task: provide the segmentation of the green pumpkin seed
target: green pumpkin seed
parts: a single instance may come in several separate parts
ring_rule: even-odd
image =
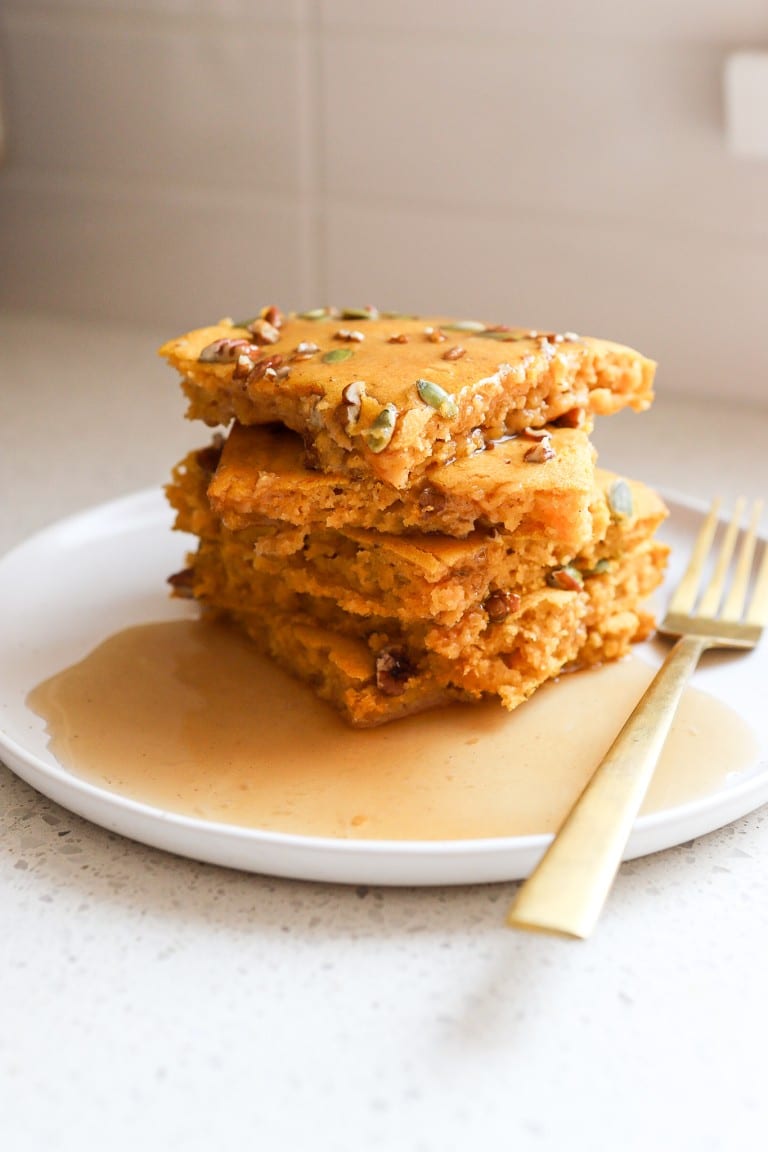
[[[325,363],[335,363],[347,360],[353,355],[353,350],[346,348],[337,348],[326,352],[322,357],[322,361]]]
[[[377,319],[379,315],[377,308],[367,307],[369,308],[344,308],[341,313],[341,319]]]
[[[532,338],[524,333],[518,333],[506,331],[485,331],[481,333],[482,339],[489,339],[504,342],[517,342]]]
[[[462,320],[440,325],[445,330],[457,331],[475,333],[485,333],[486,329],[486,325],[478,321],[466,320]]]
[[[599,559],[593,567],[589,569],[581,569],[581,575],[585,579],[600,575],[609,570],[611,566],[610,560],[604,557]]]
[[[362,434],[368,449],[375,454],[382,452],[389,444],[394,433],[398,414],[396,406],[389,402],[379,413],[370,426]]]
[[[551,587],[571,591],[580,591],[583,587],[583,582],[582,573],[576,568],[570,565],[567,565],[549,572],[547,576],[547,584]]]
[[[628,483],[621,478],[612,483],[607,495],[608,502],[612,518],[620,520],[632,517],[634,509],[631,489]]]
[[[424,402],[438,411],[440,415],[448,419],[454,419],[458,414],[458,408],[454,398],[438,384],[424,379],[419,379],[416,384],[419,396]]]
[[[299,314],[299,319],[316,321],[324,319],[329,316],[329,310],[325,308],[317,308]]]

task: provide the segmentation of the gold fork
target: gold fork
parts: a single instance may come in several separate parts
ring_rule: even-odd
[[[756,645],[768,620],[768,544],[749,596],[762,501],[755,501],[729,583],[729,576],[746,501],[740,497],[724,535],[709,582],[699,598],[699,590],[717,532],[720,501],[715,501],[700,530],[689,565],[658,628],[661,633],[678,637],[653,680],[552,841],[543,858],[520,889],[507,918],[512,926],[586,939],[594,927],[617,872],[634,821],[651,780],[685,686],[704,651],[711,648],[751,649]]]

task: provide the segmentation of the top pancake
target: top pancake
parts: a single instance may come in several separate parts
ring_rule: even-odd
[[[379,314],[375,309],[323,310],[283,317],[274,306],[246,324],[224,321],[169,341],[159,351],[180,373],[189,404],[188,415],[214,426],[236,420],[245,425],[279,422],[301,434],[313,463],[321,470],[371,476],[402,490],[430,464],[460,459],[509,434],[555,422],[588,428],[592,418],[628,407],[643,411],[652,401],[655,364],[629,348],[599,339],[517,329],[440,317],[419,317]]]

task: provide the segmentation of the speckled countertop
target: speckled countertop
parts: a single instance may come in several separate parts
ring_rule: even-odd
[[[6,1149],[231,1149],[434,1150],[497,1148],[559,1150],[758,1149],[768,1126],[764,1065],[768,1028],[768,809],[691,843],[623,866],[596,934],[585,944],[517,934],[503,926],[512,885],[435,889],[358,889],[257,877],[180,859],[120,838],[58,808],[0,766],[0,1143]],[[181,397],[152,350],[164,334],[8,315],[1,322],[0,552],[66,513],[165,480],[170,464],[201,439],[199,429],[183,422]],[[661,396],[651,413],[603,421],[597,437],[604,463],[664,486],[695,494],[768,491],[768,412]]]

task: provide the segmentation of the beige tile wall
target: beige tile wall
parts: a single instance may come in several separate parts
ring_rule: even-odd
[[[275,300],[287,307],[334,301],[457,313],[604,334],[635,343],[661,362],[660,384],[678,392],[728,393],[768,402],[768,160],[732,158],[724,138],[721,87],[722,66],[731,49],[768,47],[768,5],[761,0],[651,0],[635,5],[535,0],[322,0],[5,0],[0,33],[8,153],[0,175],[0,304],[156,324],[170,331]]]

